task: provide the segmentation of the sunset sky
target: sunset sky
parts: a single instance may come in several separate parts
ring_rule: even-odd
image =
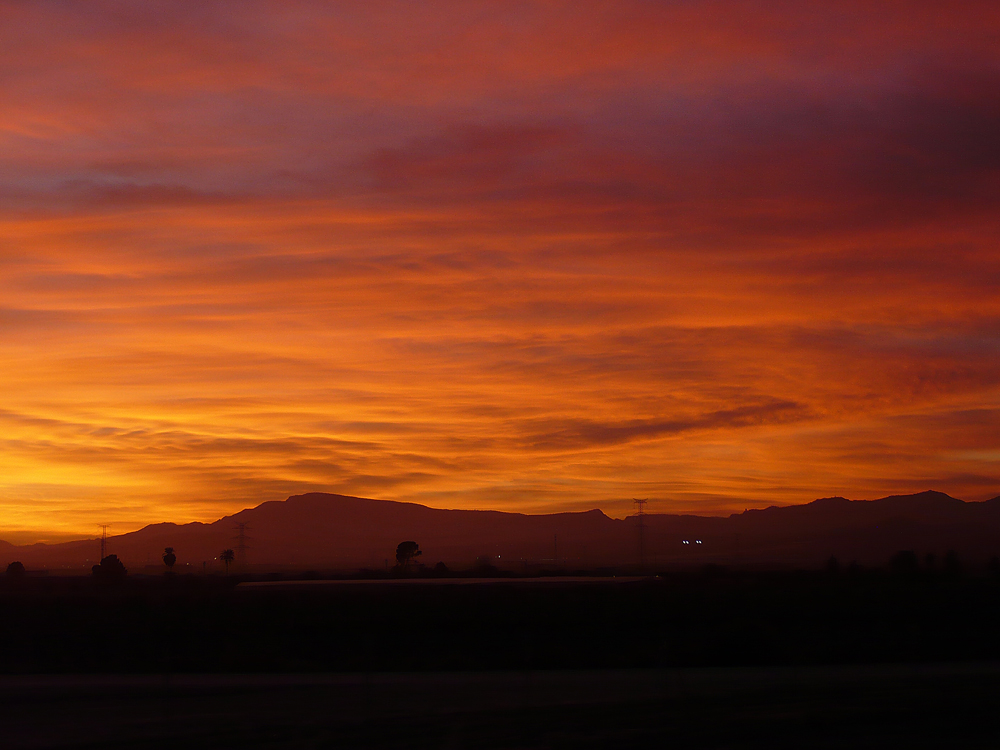
[[[0,2],[0,539],[20,542],[95,534],[101,522],[120,533],[156,521],[211,520],[250,505],[315,490],[454,507],[544,512],[598,507],[619,518],[632,512],[632,497],[649,497],[649,512],[723,513],[838,494],[858,499],[933,488],[973,501],[1000,494],[1000,2],[343,2]]]

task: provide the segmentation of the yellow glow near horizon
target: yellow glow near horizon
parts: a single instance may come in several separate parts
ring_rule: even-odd
[[[123,531],[156,521],[209,521],[244,507],[306,491],[327,491],[430,504],[536,512],[598,508],[622,517],[635,496],[652,497],[649,511],[721,513],[836,494],[858,498],[935,488],[972,501],[1000,495],[1000,315],[995,146],[998,9],[985,3],[974,14],[926,7],[833,14],[803,7],[775,13],[728,3],[724,14],[694,4],[551,4],[479,13],[466,4],[442,3],[440,26],[407,7],[387,13],[303,3],[292,9],[254,2],[199,11],[19,4],[0,12],[0,382],[0,540],[91,534],[104,521]]]

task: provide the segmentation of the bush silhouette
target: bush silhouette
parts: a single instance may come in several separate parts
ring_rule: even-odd
[[[485,560],[481,560],[474,568],[473,572],[476,577],[492,578],[497,577],[500,572],[498,568]]]
[[[910,577],[914,576],[918,573],[919,569],[918,559],[916,553],[912,550],[902,550],[893,555],[890,561],[890,567],[893,573],[899,576],[906,577]]]
[[[9,564],[6,569],[6,576],[13,578],[23,578],[25,575],[25,567],[20,561],[14,561]]]
[[[963,567],[955,551],[953,550],[948,550],[945,556],[943,564],[943,569],[946,576],[954,578],[960,577],[963,571]]]
[[[101,560],[100,564],[92,566],[92,572],[95,578],[108,581],[123,580],[127,575],[127,570],[124,565],[115,554],[110,554]]]

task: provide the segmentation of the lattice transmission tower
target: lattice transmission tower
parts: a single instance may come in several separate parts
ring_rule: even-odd
[[[648,498],[637,499],[633,498],[634,505],[637,509],[638,543],[639,549],[639,555],[640,567],[644,567],[645,565],[645,507],[648,502]]]
[[[245,569],[246,564],[247,552],[249,548],[248,542],[251,538],[246,535],[246,530],[250,528],[248,523],[244,522],[238,522],[235,528],[238,530],[238,534],[234,538],[237,543],[236,552],[236,560],[240,569]]]
[[[111,524],[101,524],[102,533],[100,541],[100,557],[99,561],[103,561],[107,554],[107,531],[110,525]]]

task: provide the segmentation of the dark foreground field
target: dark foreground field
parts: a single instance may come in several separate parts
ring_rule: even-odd
[[[611,670],[284,676],[48,676],[0,678],[0,711],[4,748],[246,747],[251,748],[615,748],[641,747],[720,748],[995,748],[1000,740],[1000,664],[783,668],[722,668],[675,670]]]
[[[340,585],[242,586],[221,579],[130,580],[119,586],[99,586],[87,579],[39,579],[5,583],[0,593],[0,716],[1,747],[472,747],[495,748],[590,747],[997,747],[1000,741],[1000,585],[993,578],[873,572],[734,574],[719,571],[636,581],[483,583],[456,585]]]

